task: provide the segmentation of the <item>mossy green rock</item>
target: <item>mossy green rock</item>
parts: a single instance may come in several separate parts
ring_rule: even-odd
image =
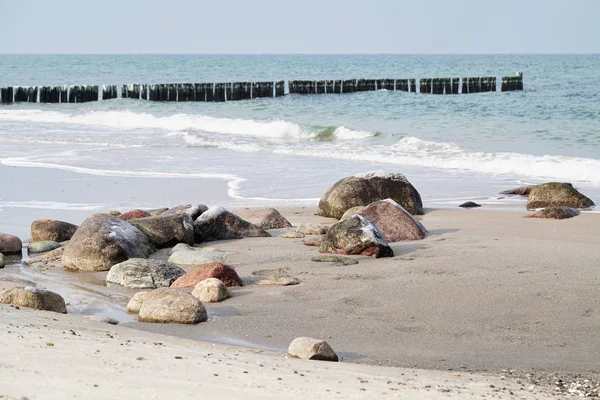
[[[578,191],[569,183],[551,182],[549,183],[541,184],[532,189],[529,195],[526,209],[531,210],[553,206],[562,206],[581,209],[591,207],[595,205],[593,201]]]
[[[58,242],[52,241],[38,241],[34,242],[30,242],[27,248],[28,249],[28,253],[32,254],[33,253],[43,253],[54,250],[60,247],[61,246]]]

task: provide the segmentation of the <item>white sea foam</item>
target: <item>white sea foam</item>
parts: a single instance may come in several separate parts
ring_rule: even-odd
[[[9,201],[0,201],[0,207],[11,208],[22,208],[41,209],[62,210],[91,211],[101,209],[104,205],[96,204],[87,204],[71,203],[47,201],[25,201],[21,202]]]

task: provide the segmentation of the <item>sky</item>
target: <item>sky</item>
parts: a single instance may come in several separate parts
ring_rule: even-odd
[[[0,17],[1,22],[0,53],[313,53],[367,53],[426,54],[533,53],[600,53],[600,0],[314,0],[0,0]]]

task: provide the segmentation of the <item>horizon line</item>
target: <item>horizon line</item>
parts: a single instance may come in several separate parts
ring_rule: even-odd
[[[572,52],[574,53],[564,52],[549,53],[521,52],[508,53],[502,52],[476,53],[424,53],[386,53],[382,52],[364,53],[346,53],[342,52],[336,53],[328,53],[324,52],[320,53],[291,53],[259,52],[253,53],[233,52],[229,53],[223,52],[191,53],[175,52],[171,53],[151,52],[146,53],[140,52],[118,52],[112,53],[92,52],[88,53],[80,52],[49,52],[45,53],[29,52],[12,52],[4,53],[0,52],[0,55],[92,55],[243,55],[250,56],[254,55],[258,56],[263,55],[279,55],[283,56],[310,55],[378,55],[405,55],[410,56],[417,55],[471,56],[476,55],[600,55],[600,52]]]

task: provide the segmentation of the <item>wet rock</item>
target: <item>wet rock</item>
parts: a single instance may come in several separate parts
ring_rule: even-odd
[[[342,220],[348,219],[352,215],[360,215],[377,226],[381,232],[389,242],[394,242],[410,240],[419,240],[425,238],[428,233],[425,227],[400,205],[392,199],[388,199],[375,202],[365,207],[354,208],[347,211],[342,218]]]
[[[273,276],[268,279],[259,280],[255,282],[256,285],[273,286],[287,286],[296,285],[300,283],[299,279],[293,277],[281,276]]]
[[[22,254],[22,241],[17,237],[13,235],[5,233],[0,233],[0,252],[6,255],[15,254]]]
[[[194,223],[195,241],[198,243],[209,241],[221,240],[238,239],[252,237],[270,237],[271,235],[264,230],[246,221],[222,207],[217,206],[209,209],[202,214]]]
[[[170,247],[180,243],[190,245],[194,245],[194,230],[193,221],[189,214],[185,214],[167,215],[163,215],[152,217],[141,218],[130,221],[131,224],[147,235],[152,243],[158,248]]]
[[[320,200],[318,208],[318,215],[326,217],[341,218],[348,209],[358,206],[365,206],[377,201],[391,198],[413,215],[423,215],[422,203],[420,195],[410,182],[401,174],[389,174],[378,172],[370,172],[350,177],[344,178],[333,185],[323,196]]]
[[[1,252],[0,255],[0,268],[4,268],[5,264],[5,259],[3,254]]]
[[[189,204],[185,205],[181,205],[170,208],[162,213],[161,215],[168,215],[187,214],[195,221],[198,217],[208,209],[208,207],[202,204]]]
[[[58,267],[62,265],[62,257],[64,253],[65,247],[59,247],[54,250],[23,260],[23,264],[29,267],[43,268],[46,267]]]
[[[317,247],[320,246],[323,240],[323,236],[313,236],[311,237],[305,238],[303,242],[305,246],[313,246]]]
[[[572,185],[568,183],[552,182],[541,184],[532,189],[529,195],[526,209],[531,210],[553,206],[562,206],[581,209],[594,206],[593,201],[575,189]]]
[[[174,253],[169,257],[168,261],[173,264],[182,265],[198,265],[215,263],[222,263],[226,261],[227,257],[233,254],[232,252],[212,251],[206,251],[203,249],[198,249],[196,250],[178,251]]]
[[[78,229],[65,249],[62,261],[64,266],[69,269],[88,271],[103,271],[108,270],[114,265],[130,258],[146,258],[155,250],[147,236],[128,222],[107,214],[93,214],[85,220]]]
[[[207,314],[204,305],[197,299],[189,293],[177,289],[163,288],[159,288],[148,293],[145,298],[139,310],[139,320],[142,322],[167,323],[196,324],[207,320]]]
[[[119,215],[118,217],[126,221],[128,221],[141,218],[149,217],[152,215],[148,212],[140,209],[136,209],[124,213]]]
[[[280,237],[282,238],[289,239],[304,238],[305,236],[304,234],[299,232],[291,231],[292,232],[287,232],[281,235]]]
[[[314,223],[302,223],[297,227],[296,231],[305,235],[322,235],[326,233],[329,228],[328,226],[322,224]]]
[[[192,288],[202,281],[209,278],[216,278],[222,281],[227,287],[238,286],[243,286],[243,282],[235,270],[235,269],[230,266],[220,263],[213,263],[211,264],[200,265],[192,269],[175,281],[171,286],[173,288]]]
[[[531,214],[524,216],[527,218],[536,218],[559,219],[565,219],[574,217],[579,215],[580,213],[577,209],[561,206],[551,206],[534,212]]]
[[[354,265],[359,263],[359,261],[354,259],[338,255],[320,255],[312,257],[311,261],[316,262],[338,263],[344,265]]]
[[[264,230],[275,229],[288,228],[292,226],[288,220],[284,217],[274,208],[254,209],[245,208],[236,210],[233,212],[243,219],[255,225]]]
[[[232,296],[229,291],[229,290],[223,283],[223,282],[216,278],[210,278],[202,281],[197,284],[192,292],[192,295],[202,302],[205,303],[211,303],[220,302]]]
[[[28,244],[27,249],[29,254],[43,253],[51,251],[60,248],[61,246],[60,244],[54,241],[36,241]]]
[[[35,242],[40,241],[48,241],[61,242],[70,240],[79,226],[66,222],[57,220],[45,219],[34,221],[31,225],[31,240]]]
[[[142,305],[146,298],[151,292],[152,291],[141,291],[143,292],[138,292],[134,294],[134,295],[129,301],[126,307],[127,311],[131,313],[137,314]]]
[[[141,289],[150,288],[169,287],[176,279],[185,274],[184,270],[174,265],[162,261],[136,258],[133,258],[118,264],[112,266],[106,278],[106,281],[124,286],[130,288]]]
[[[523,186],[518,188],[506,190],[499,193],[501,194],[508,195],[513,195],[528,196],[533,188],[534,188],[538,185],[530,185],[528,186]]]
[[[326,341],[308,337],[298,337],[292,341],[288,349],[288,354],[293,357],[308,360],[316,360],[338,362],[338,356]]]
[[[351,255],[361,255],[378,257],[393,257],[393,251],[389,246],[385,237],[375,225],[371,222],[359,215],[354,215],[349,218],[334,225],[327,232],[320,247],[320,252],[325,253]]]
[[[53,311],[59,313],[67,313],[65,302],[63,298],[58,294],[47,290],[30,287],[17,287],[15,288],[9,289],[0,294],[0,303],[7,304],[11,304],[16,306],[32,308],[38,310]]]
[[[470,201],[463,203],[457,207],[466,208],[473,208],[480,207],[482,206],[474,202]]]

